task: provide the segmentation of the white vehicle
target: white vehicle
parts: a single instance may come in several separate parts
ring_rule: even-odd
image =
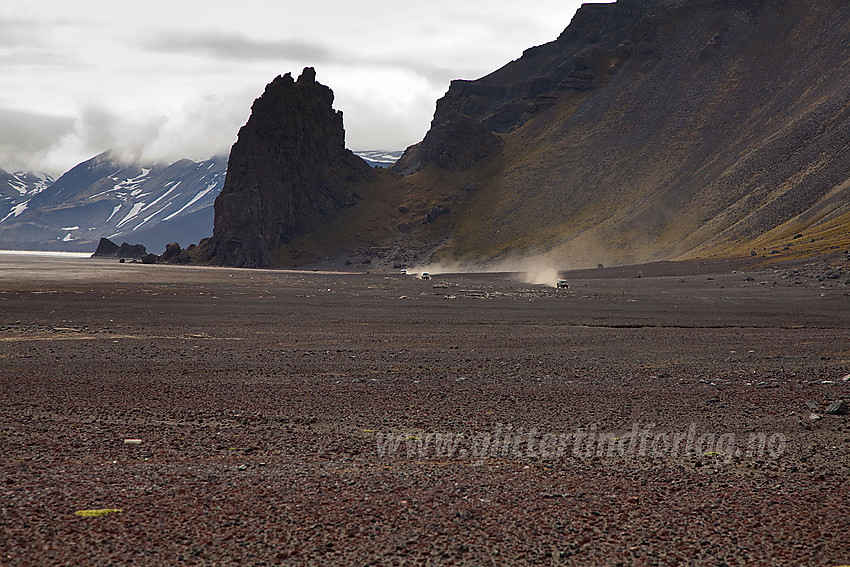
[[[569,285],[567,281],[563,279],[558,279],[556,282],[556,288],[561,289],[568,289]]]
[[[429,273],[427,272],[422,272],[420,278],[420,279],[425,280],[430,280],[431,278]]]

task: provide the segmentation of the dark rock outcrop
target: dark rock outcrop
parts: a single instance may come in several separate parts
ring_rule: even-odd
[[[138,244],[131,245],[125,242],[118,248],[117,257],[124,258],[143,259],[151,255],[147,253],[145,246]]]
[[[584,4],[578,11],[570,24],[556,41],[527,49],[521,58],[478,80],[454,80],[446,94],[438,103],[435,118],[439,122],[440,117],[453,112],[463,114],[480,121],[495,132],[508,133],[515,131],[538,113],[555,105],[564,96],[573,96],[588,91],[594,91],[607,84],[624,68],[639,68],[644,74],[661,58],[663,47],[657,13],[666,12],[683,2],[651,0],[620,1],[615,4]]]
[[[333,94],[329,88],[316,82],[314,69],[306,67],[296,82],[289,73],[268,84],[263,95],[254,102],[249,120],[240,130],[238,138],[231,151],[224,187],[215,202],[215,218],[213,236],[205,245],[206,249],[201,257],[213,263],[241,267],[264,267],[270,265],[270,253],[296,235],[310,232],[331,219],[343,209],[354,205],[358,198],[354,188],[357,183],[373,179],[376,175],[368,164],[345,147],[342,113],[332,108]]]
[[[582,6],[571,24],[556,41],[526,50],[521,58],[480,79],[452,81],[448,92],[438,101],[430,130],[421,143],[411,147],[392,169],[407,176],[430,163],[447,170],[464,170],[490,155],[501,144],[495,133],[507,134],[515,131],[540,112],[553,107],[565,96],[573,96],[597,89],[606,84],[634,57],[645,72],[660,58],[661,47],[657,25],[647,12],[660,9],[656,2],[621,2],[616,7],[590,4]]]
[[[177,241],[166,245],[165,251],[159,256],[158,261],[162,263],[183,264],[189,263],[191,259],[190,254],[191,245],[189,249],[183,250]]]
[[[107,238],[101,238],[98,246],[92,257],[106,257],[125,258],[141,260],[149,256],[144,246],[140,244],[136,244],[132,245],[124,242],[119,246],[115,244]]]
[[[119,246],[114,243],[107,238],[104,237],[100,239],[97,249],[91,257],[116,257],[119,250]]]
[[[432,126],[421,143],[419,150],[419,158],[424,163],[433,163],[442,169],[454,171],[463,171],[487,157],[500,147],[501,143],[497,135],[483,123],[466,115],[455,112],[447,112],[441,118],[442,122],[432,122]]]

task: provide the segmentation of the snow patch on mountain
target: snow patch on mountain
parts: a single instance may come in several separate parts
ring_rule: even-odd
[[[188,203],[175,212],[164,218],[165,221],[169,220],[175,217],[192,205],[205,196],[216,187],[217,183],[212,183],[204,190],[195,195]]]
[[[134,203],[131,208],[128,214],[118,223],[117,222],[116,228],[119,228],[125,224],[139,213],[145,205],[144,201],[139,203]]]
[[[30,201],[25,201],[12,207],[9,213],[2,219],[0,219],[0,223],[11,217],[17,217],[27,209],[28,203]]]

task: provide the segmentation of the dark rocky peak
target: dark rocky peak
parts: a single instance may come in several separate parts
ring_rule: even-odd
[[[501,146],[501,140],[485,124],[468,116],[454,112],[447,112],[442,115],[443,120],[439,124],[435,121],[421,143],[419,150],[419,157],[423,163],[433,163],[442,169],[458,171],[464,170],[485,158]]]
[[[562,97],[579,96],[608,84],[612,78],[627,67],[645,72],[660,58],[663,47],[663,29],[658,13],[664,9],[659,1],[621,1],[614,4],[586,4],[581,7],[569,25],[556,41],[526,50],[521,57],[489,75],[475,81],[454,81],[444,98],[438,103],[436,115],[452,111],[462,113],[482,122],[497,133],[509,133],[516,130],[538,113],[552,106]]]
[[[443,169],[461,170],[490,155],[500,145],[494,134],[509,134],[519,129],[531,119],[567,98],[580,99],[606,86],[622,74],[630,81],[650,73],[663,56],[666,48],[666,35],[684,21],[700,21],[710,15],[726,17],[737,12],[754,13],[764,8],[765,0],[620,0],[615,3],[589,3],[581,6],[568,26],[555,41],[527,49],[520,58],[477,80],[454,80],[445,95],[437,103],[432,125],[423,142],[410,148],[393,169],[399,173],[410,174],[431,163]]]
[[[213,263],[245,267],[269,266],[272,251],[296,235],[310,232],[331,219],[341,210],[356,204],[355,184],[376,177],[371,167],[345,147],[345,136],[342,113],[332,108],[334,97],[331,89],[317,82],[314,68],[307,67],[295,81],[289,73],[273,80],[253,105],[250,119],[241,129],[230,154],[224,187],[215,202],[214,236],[206,244],[206,254]]]
[[[420,146],[411,148],[394,168],[397,172],[409,174],[430,163],[444,169],[461,170],[490,155],[500,144],[496,135],[514,132],[537,114],[553,106],[565,96],[580,96],[607,84],[626,65],[646,71],[660,58],[663,32],[655,13],[681,3],[658,0],[622,0],[614,4],[586,4],[581,7],[571,23],[556,41],[526,50],[520,58],[477,80],[454,80],[444,98],[438,100],[431,128]]]
[[[315,70],[307,67],[295,82],[290,73],[275,78],[267,87],[263,95],[252,104],[252,119],[239,131],[239,140],[249,142],[274,139],[284,142],[283,153],[293,157],[311,149],[320,152],[327,158],[345,151],[342,112],[333,110],[334,95],[330,88],[316,82]],[[312,127],[321,127],[320,132],[312,131]]]

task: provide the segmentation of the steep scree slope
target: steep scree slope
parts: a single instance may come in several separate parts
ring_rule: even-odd
[[[836,245],[846,245],[846,229],[850,214],[850,86],[848,38],[850,34],[850,5],[836,1],[790,2],[715,0],[688,2],[622,2],[612,5],[585,5],[558,41],[527,51],[522,58],[478,81],[454,82],[435,113],[435,128],[461,114],[502,135],[502,148],[468,174],[482,188],[466,205],[443,255],[462,258],[497,257],[522,252],[546,253],[565,262],[592,265],[594,261],[631,262],[699,255],[748,253],[756,242],[769,248],[766,233],[779,242],[805,230],[817,235],[823,223],[830,223]],[[421,158],[417,175],[428,177],[429,158]]]

